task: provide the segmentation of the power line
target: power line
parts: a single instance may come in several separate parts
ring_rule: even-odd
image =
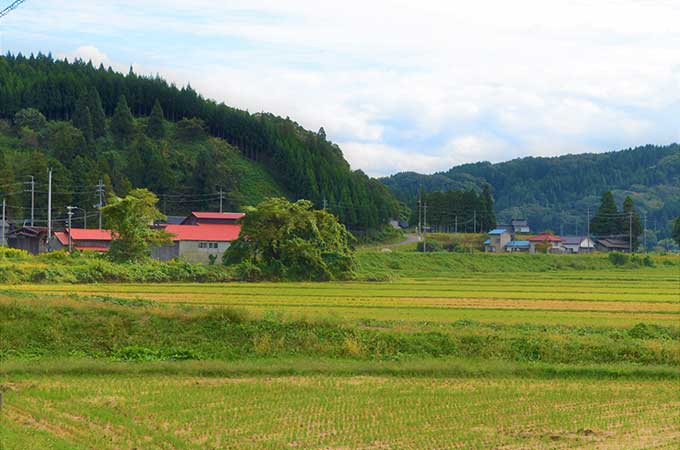
[[[1,18],[8,14],[15,9],[20,5],[26,1],[27,0],[15,0],[15,1],[11,3],[11,4],[1,11],[0,12],[0,18]]]

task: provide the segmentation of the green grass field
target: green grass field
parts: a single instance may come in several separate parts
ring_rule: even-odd
[[[5,394],[0,423],[0,449],[49,448],[191,448],[680,448],[680,265],[657,263],[655,268],[597,269],[598,259],[578,263],[593,267],[578,270],[570,259],[540,261],[565,268],[532,272],[521,267],[527,260],[498,259],[501,272],[493,272],[489,258],[436,255],[428,260],[401,254],[366,256],[362,262],[401,272],[393,282],[169,284],[28,284],[5,286],[0,290],[0,390]],[[440,260],[455,272],[438,266],[425,273],[420,264]],[[504,270],[518,260],[515,271]]]

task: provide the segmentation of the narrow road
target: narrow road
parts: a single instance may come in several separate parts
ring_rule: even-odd
[[[382,245],[382,247],[395,247],[408,244],[417,242],[418,238],[416,234],[414,233],[409,233],[404,240],[396,243]]]

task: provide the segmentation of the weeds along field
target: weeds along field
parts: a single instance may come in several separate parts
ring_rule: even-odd
[[[680,266],[676,257],[657,258],[654,267],[613,268],[602,258],[578,260],[579,267],[570,259],[537,259],[535,270],[525,269],[526,259],[469,258],[375,253],[361,260],[397,274],[388,282],[276,283],[203,283],[71,284],[55,283],[9,284],[0,287],[0,391],[4,394],[0,422],[0,449],[161,448],[165,449],[254,448],[680,448]],[[447,268],[426,268],[441,257]]]

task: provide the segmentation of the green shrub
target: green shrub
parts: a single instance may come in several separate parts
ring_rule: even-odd
[[[618,252],[613,252],[608,254],[608,258],[610,262],[614,265],[619,266],[623,266],[627,264],[629,260],[629,256],[626,254]]]
[[[19,249],[7,247],[0,247],[0,259],[15,260],[26,260],[30,258],[30,254],[27,251]]]
[[[439,252],[443,250],[442,245],[436,241],[432,240],[430,241],[422,242],[418,242],[416,248],[418,252]]]

